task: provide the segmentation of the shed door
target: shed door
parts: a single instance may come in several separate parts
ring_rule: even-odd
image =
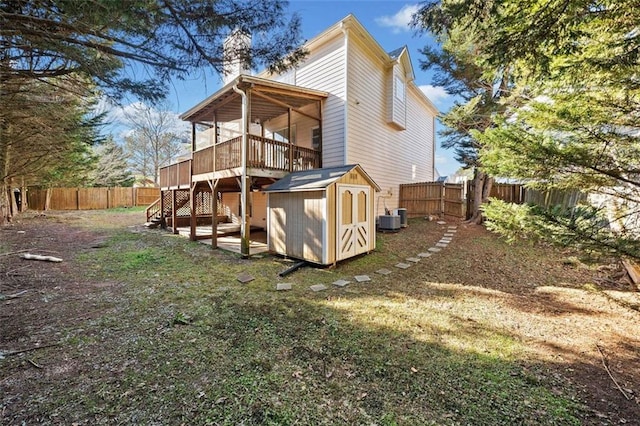
[[[368,251],[371,236],[370,233],[370,211],[369,207],[370,199],[370,187],[366,186],[346,186],[338,185],[337,192],[337,229],[338,233],[337,238],[337,260],[345,259]]]

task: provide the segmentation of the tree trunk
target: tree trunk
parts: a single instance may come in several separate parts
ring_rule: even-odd
[[[27,192],[27,188],[25,184],[25,180],[22,176],[21,183],[21,189],[20,187],[21,199],[20,212],[22,213],[27,211],[29,206],[28,207]]]
[[[9,203],[9,215],[11,218],[15,216],[18,212],[18,207],[16,198],[14,190],[13,179],[9,177],[7,187]]]
[[[51,189],[49,188],[47,188],[45,193],[45,197],[44,210],[45,211],[49,210],[50,206],[51,198]]]
[[[490,195],[493,182],[493,178],[492,178],[484,172],[476,169],[474,180],[474,195],[473,211],[471,217],[466,221],[467,223],[481,225],[484,221],[484,217],[481,208],[483,204],[487,203]]]
[[[11,222],[11,197],[13,196],[9,182],[7,177],[9,173],[9,147],[5,140],[3,140],[4,134],[3,129],[0,129],[0,225],[3,225],[5,221]]]

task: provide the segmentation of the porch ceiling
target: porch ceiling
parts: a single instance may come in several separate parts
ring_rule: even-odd
[[[180,116],[183,120],[191,122],[212,123],[215,115],[217,122],[229,122],[242,118],[242,96],[233,90],[234,85],[250,93],[250,122],[263,122],[286,113],[289,108],[297,110],[326,98],[328,93],[250,76],[242,75],[205,100]]]

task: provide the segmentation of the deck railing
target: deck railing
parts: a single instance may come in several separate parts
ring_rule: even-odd
[[[160,168],[160,188],[184,186],[189,187],[191,180],[191,164],[192,160],[188,159],[165,167]]]
[[[298,146],[283,142],[254,135],[249,135],[247,158],[247,167],[272,170],[287,171],[309,170],[320,167],[320,152],[312,149]],[[164,188],[189,185],[191,176],[207,173],[214,171],[214,147],[210,146],[192,153],[192,160],[187,160],[160,169],[160,186]],[[236,137],[215,146],[215,170],[217,171],[239,168],[242,164],[242,137]]]

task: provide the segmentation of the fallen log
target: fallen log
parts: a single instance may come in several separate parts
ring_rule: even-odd
[[[42,261],[57,262],[61,262],[64,260],[62,259],[57,257],[51,256],[46,256],[34,254],[27,253],[23,253],[20,257],[27,260],[37,260]]]

